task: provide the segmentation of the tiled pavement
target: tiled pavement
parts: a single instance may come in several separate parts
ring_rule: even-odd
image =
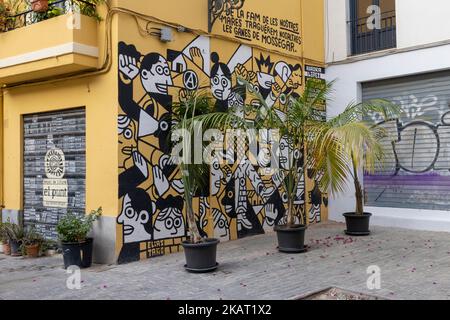
[[[391,299],[450,299],[450,234],[386,228],[373,228],[373,236],[362,238],[343,236],[344,225],[335,223],[327,223],[309,228],[307,234],[308,252],[300,255],[285,255],[277,252],[275,234],[269,234],[220,244],[218,254],[220,268],[212,274],[188,274],[183,270],[184,257],[182,253],[124,265],[96,266],[82,272],[82,290],[69,290],[66,286],[67,275],[62,266],[62,257],[34,259],[13,258],[0,255],[0,299],[290,299],[333,286],[353,291],[375,295]],[[381,270],[381,290],[367,290],[367,267],[377,265]]]

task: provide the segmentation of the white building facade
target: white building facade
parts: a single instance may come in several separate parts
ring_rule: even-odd
[[[336,80],[332,100],[328,105],[328,117],[341,113],[351,101],[359,102],[375,98],[385,98],[401,106],[403,111],[400,121],[379,124],[387,128],[391,134],[391,140],[385,142],[386,159],[384,168],[372,175],[364,175],[365,211],[373,213],[372,225],[378,225],[438,231],[450,231],[450,18],[450,0],[326,0],[326,46],[327,80]],[[350,187],[346,194],[335,197],[330,202],[329,214],[331,220],[343,221],[342,213],[354,211],[354,191]]]

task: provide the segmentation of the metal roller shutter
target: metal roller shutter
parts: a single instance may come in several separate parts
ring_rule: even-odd
[[[422,209],[445,210],[450,210],[450,71],[441,72],[362,84],[363,100],[378,98],[385,98],[401,106],[404,111],[399,123],[390,122],[382,125],[391,133],[392,138],[382,141],[386,155],[384,166],[375,174],[370,176],[366,175],[364,180],[366,196],[366,204],[370,206]],[[390,143],[394,139],[394,146]],[[372,115],[375,120],[377,115]]]
[[[86,172],[85,149],[85,109],[73,109],[57,112],[36,114],[23,116],[24,136],[24,164],[23,168],[24,186],[24,223],[26,227],[35,227],[37,231],[49,239],[57,239],[55,227],[60,217],[68,212],[76,213],[81,215],[85,215],[85,176]]]

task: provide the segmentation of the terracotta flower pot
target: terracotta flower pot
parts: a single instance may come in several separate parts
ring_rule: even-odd
[[[33,11],[36,12],[43,12],[47,11],[49,6],[48,4],[48,0],[31,0],[31,6]]]
[[[11,255],[11,247],[9,243],[3,243],[3,253],[6,255]]]
[[[40,246],[39,244],[35,244],[33,245],[27,245],[26,248],[26,252],[28,257],[31,258],[38,258],[39,256],[39,252]]]

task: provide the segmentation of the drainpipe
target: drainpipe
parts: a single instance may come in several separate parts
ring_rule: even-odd
[[[3,170],[4,163],[3,154],[4,143],[3,139],[4,135],[4,127],[3,129],[4,123],[3,117],[4,113],[4,99],[3,90],[4,89],[0,88],[0,221],[1,223],[2,214],[2,210],[4,207],[4,168]]]

